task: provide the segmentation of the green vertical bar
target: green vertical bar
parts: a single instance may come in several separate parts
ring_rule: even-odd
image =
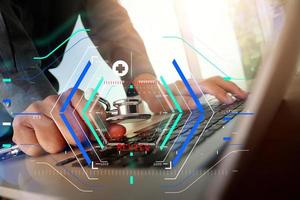
[[[89,107],[92,102],[93,99],[96,95],[100,87],[101,86],[104,79],[102,76],[101,78],[97,84],[95,89],[93,91],[90,97],[84,107],[82,113],[83,117],[85,121],[95,138],[99,145],[100,145],[101,149],[105,148],[104,147],[104,145],[101,141],[98,135],[97,134],[97,133],[90,121],[87,115],[86,114],[87,111]]]
[[[182,114],[183,113],[180,113],[175,120],[169,131],[166,136],[164,140],[160,146],[160,150],[164,150],[163,149],[168,141],[173,132],[181,118]]]
[[[131,176],[130,175],[129,180],[130,185],[133,185],[134,183],[134,178],[135,177]]]
[[[171,98],[173,102],[174,103],[176,108],[177,108],[178,112],[182,113],[183,112],[179,104],[173,94],[171,90],[170,89],[162,76],[160,76],[161,81],[163,84],[167,92]]]

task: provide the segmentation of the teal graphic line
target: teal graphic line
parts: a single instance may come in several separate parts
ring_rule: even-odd
[[[168,141],[173,132],[180,120],[183,114],[184,113],[180,113],[175,120],[173,124],[169,130],[165,138],[160,146],[160,150],[164,150],[163,149]]]
[[[112,85],[109,89],[105,97],[105,100],[107,98],[111,91],[114,86],[115,88],[115,85]]]
[[[163,38],[170,39],[176,39],[180,40],[190,47],[193,50],[198,54],[205,60],[209,63],[224,75],[223,79],[226,80],[238,80],[236,81],[241,80],[249,80],[245,78],[234,78],[230,76],[222,70],[214,63],[210,60],[203,54],[197,49],[187,41],[183,38],[176,36],[163,36]]]
[[[164,133],[164,132],[168,127],[171,122],[176,114],[171,114],[169,117],[167,122],[162,125],[163,126],[165,127],[162,129],[162,133]],[[160,140],[162,137],[162,134],[160,134],[161,137],[158,138],[157,143],[157,145],[160,141]],[[160,130],[160,127],[159,128]]]
[[[160,76],[161,81],[163,84],[167,92],[171,98],[175,106],[178,111],[178,112],[182,113],[183,111],[180,106],[173,94],[166,82],[163,77],[164,76]]]
[[[227,77],[223,77],[224,80],[228,81],[233,80],[240,81],[247,80],[251,80],[249,79],[243,78],[239,78]]]
[[[97,84],[95,89],[93,91],[90,97],[84,107],[82,113],[83,117],[85,121],[95,138],[102,150],[104,147],[104,146],[96,132],[96,131],[88,118],[88,115],[87,117],[86,113],[89,107],[97,93],[97,92],[102,84],[104,79],[102,76],[101,78]]]
[[[33,57],[34,60],[40,60],[48,58],[48,57],[56,51],[63,45],[67,42],[77,34],[81,32],[88,32],[91,30],[89,29],[79,29],[73,33],[64,41],[49,53],[47,55],[40,57]]]
[[[56,28],[56,29],[46,36],[39,38],[38,38],[34,40],[34,44],[37,46],[45,46],[57,39],[60,35],[67,31],[70,27],[74,26],[78,17],[78,13],[77,13],[73,15],[63,23],[63,24]],[[87,13],[83,12],[82,12],[79,14],[80,18],[85,18],[87,17]]]
[[[2,144],[2,148],[9,148],[13,146],[10,144]]]
[[[9,83],[13,80],[10,78],[3,78],[2,81],[4,83]]]

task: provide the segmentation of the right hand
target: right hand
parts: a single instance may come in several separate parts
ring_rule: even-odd
[[[31,156],[37,156],[43,154],[44,152],[53,153],[61,152],[66,146],[66,141],[74,147],[76,144],[71,134],[60,117],[60,110],[64,101],[70,92],[71,90],[66,91],[60,99],[58,95],[52,95],[47,97],[43,100],[32,103],[24,112],[40,112],[39,119],[36,119],[31,116],[16,116],[13,122],[13,128],[14,132],[13,136],[13,140],[20,148],[23,152]],[[94,141],[96,140],[86,124],[82,115],[82,111],[85,105],[86,101],[83,95],[83,91],[77,90],[66,110],[65,115],[74,131],[81,142],[87,141],[87,137]],[[106,125],[111,138],[120,138],[124,136],[127,130],[123,126],[116,124]],[[97,102],[94,107],[92,102],[91,106],[93,109],[87,111],[87,115],[92,123],[92,117],[97,117],[96,115],[100,113],[100,118],[105,123],[106,115],[102,106]],[[51,111],[55,104],[56,104],[55,108]],[[101,136],[100,139],[102,141]]]

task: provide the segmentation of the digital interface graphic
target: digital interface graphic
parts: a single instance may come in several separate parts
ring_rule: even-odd
[[[130,81],[129,90],[139,91],[141,96],[145,93],[150,93],[163,109],[159,115],[153,115],[149,118],[141,119],[140,116],[131,118],[133,123],[142,123],[146,120],[152,120],[151,125],[135,131],[133,135],[126,138],[113,139],[108,132],[107,122],[102,119],[100,112],[108,112],[97,110],[97,105],[102,103],[99,97],[108,98],[113,87],[117,85],[122,85],[125,81],[106,79],[99,70],[101,66],[101,59],[96,56],[88,57],[88,52],[97,47],[88,47],[74,70],[69,72],[71,75],[67,85],[63,91],[70,90],[67,96],[63,92],[51,109],[51,117],[55,122],[61,120],[75,142],[75,146],[68,143],[68,150],[64,151],[68,156],[64,159],[58,159],[54,156],[48,155],[50,162],[44,161],[38,161],[34,164],[48,166],[48,170],[61,176],[77,189],[82,192],[93,192],[99,186],[108,184],[93,175],[101,169],[117,168],[127,174],[127,184],[133,186],[138,183],[136,173],[131,174],[127,169],[118,168],[127,166],[131,169],[143,169],[143,173],[153,173],[152,167],[160,170],[161,178],[165,183],[159,187],[165,194],[174,194],[183,192],[207,173],[211,172],[218,163],[225,159],[227,155],[219,160],[207,170],[200,170],[199,166],[190,166],[189,161],[192,157],[193,151],[198,144],[202,142],[216,130],[222,127],[237,115],[251,115],[255,114],[242,112],[241,102],[234,103],[220,113],[219,110],[222,105],[212,103],[215,101],[206,98],[196,79],[192,77],[189,82],[181,69],[183,67],[174,59],[170,61],[170,68],[182,81],[185,92],[176,88],[182,99],[176,98],[167,83],[163,74],[156,80],[148,80]],[[91,77],[83,89],[92,88],[91,93],[87,99],[83,92],[78,103],[85,102],[79,114],[85,122],[92,137],[82,128],[74,112],[78,111],[76,106],[72,109],[67,109],[72,99],[86,77]],[[118,60],[112,66],[113,72],[121,78],[132,70],[124,60]],[[35,60],[45,59],[73,37],[81,32],[88,32],[90,29],[77,29],[69,37],[47,55],[33,58]],[[231,77],[220,69],[200,52],[183,39],[179,38],[214,67],[218,69],[224,76],[224,80],[230,80],[237,79]],[[30,117],[36,120],[41,120],[38,113],[19,112],[13,115],[20,117]],[[196,109],[191,109],[180,93],[187,92],[194,102]],[[219,135],[219,146],[231,141],[231,135]],[[73,170],[65,167],[70,164],[84,173],[79,176],[74,174]],[[240,149],[238,144],[228,144],[233,146],[232,154],[249,150]],[[74,127],[75,121],[77,131],[80,130],[85,139],[79,139]],[[82,37],[75,44],[65,51],[65,55],[78,43],[87,37]],[[12,102],[8,99],[2,99],[3,104],[9,107]],[[178,101],[183,101],[189,110],[185,112]],[[32,80],[41,74],[36,74],[31,77],[21,77],[25,80]],[[204,104],[198,100],[199,94],[204,97]],[[3,82],[8,84],[13,81],[6,77]],[[11,122],[3,122],[2,126],[12,126]],[[3,144],[2,148],[11,148],[12,144]],[[102,87],[109,87],[106,94],[102,92]],[[196,84],[192,89],[191,84]],[[117,121],[122,124],[122,119]],[[214,154],[219,154],[218,149]],[[59,108],[59,112],[54,111]],[[214,129],[209,129],[212,125]],[[65,127],[57,127],[62,129]]]
[[[0,143],[0,197],[20,198],[15,191],[22,191],[25,199],[51,198],[56,199],[192,199],[204,198],[215,192],[211,184],[218,184],[240,175],[240,169],[235,161],[247,155],[252,151],[246,143],[247,133],[254,130],[245,123],[264,123],[254,121],[263,114],[253,108],[265,99],[262,95],[254,99],[252,91],[259,66],[266,62],[263,52],[271,35],[272,26],[283,26],[281,20],[270,23],[267,4],[259,1],[254,5],[249,1],[204,1],[133,1],[124,0],[116,1],[99,0],[94,2],[48,2],[42,10],[41,3],[0,1],[0,39],[4,46],[0,45]],[[270,77],[264,80],[266,85],[273,83]],[[271,3],[276,9],[279,13],[279,4]],[[10,51],[5,53],[1,50],[11,46]],[[226,165],[228,160],[234,164]]]

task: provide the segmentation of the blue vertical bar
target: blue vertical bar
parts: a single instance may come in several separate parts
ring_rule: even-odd
[[[192,139],[194,134],[196,131],[201,122],[204,120],[204,110],[197,96],[194,92],[183,73],[180,68],[175,59],[172,62],[172,63],[179,75],[187,89],[189,93],[193,99],[196,104],[198,109],[201,113],[191,130],[188,136],[181,147],[180,148],[177,155],[176,156],[172,161],[173,166],[175,167],[178,163],[184,152],[186,148]]]
[[[198,109],[199,109],[200,112],[204,113],[204,110],[198,98],[192,89],[190,85],[184,75],[180,68],[175,59],[174,58],[173,62],[172,62],[176,70],[181,78],[187,89],[189,93],[193,99],[196,104]]]
[[[63,121],[67,127],[73,138],[77,146],[81,152],[86,161],[88,165],[91,165],[92,162],[90,158],[84,148],[71,126],[71,125],[64,114],[64,113],[68,106],[75,93],[79,87],[83,79],[87,73],[91,66],[91,62],[89,60],[84,69],[71,91],[66,100],[63,104],[62,108],[60,110],[60,115]]]

